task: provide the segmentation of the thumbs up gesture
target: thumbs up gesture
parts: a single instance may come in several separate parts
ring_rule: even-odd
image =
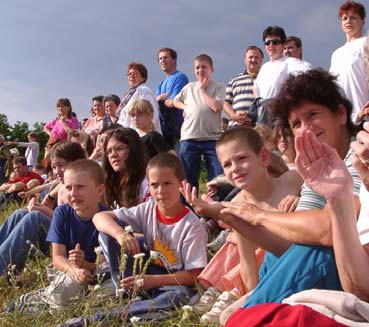
[[[83,268],[82,267],[84,259],[84,252],[85,251],[81,250],[80,245],[78,242],[75,247],[75,249],[69,251],[68,255],[69,253],[68,259],[71,264],[79,268]]]

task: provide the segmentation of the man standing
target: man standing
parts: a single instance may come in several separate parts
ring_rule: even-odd
[[[161,48],[158,52],[157,56],[160,67],[167,77],[158,85],[155,95],[159,105],[159,117],[163,135],[167,143],[173,148],[178,149],[181,128],[183,121],[183,111],[174,107],[173,102],[174,98],[188,82],[187,76],[183,73],[177,70],[177,55],[176,51],[170,48]]]
[[[311,65],[308,63],[295,58],[283,56],[284,45],[286,41],[286,36],[283,28],[276,26],[270,26],[263,31],[263,39],[266,51],[269,57],[270,61],[264,64],[260,70],[257,78],[254,83],[254,86],[256,95],[264,99],[269,99],[275,97],[284,81],[288,78],[290,74],[294,75],[299,72],[303,72],[312,69]]]
[[[290,36],[286,38],[286,41],[284,45],[284,49],[283,52],[284,56],[289,57],[296,58],[302,60],[302,43],[300,38],[295,36]]]
[[[255,98],[253,92],[253,85],[262,64],[264,55],[261,49],[253,45],[246,48],[244,60],[247,69],[242,73],[235,75],[228,83],[226,89],[226,97],[224,105],[224,110],[231,120],[228,126],[247,125],[255,125],[256,116],[254,120],[249,114],[249,110],[253,103]]]

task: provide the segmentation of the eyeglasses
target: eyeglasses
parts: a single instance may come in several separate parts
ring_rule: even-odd
[[[127,73],[126,76],[130,77],[131,76],[135,76],[139,73],[136,71],[131,71]]]
[[[273,39],[271,40],[265,41],[264,44],[265,46],[269,46],[270,44],[274,45],[278,45],[282,44],[282,41],[277,39]]]
[[[105,153],[106,156],[111,156],[113,153],[114,152],[118,154],[119,155],[123,154],[128,148],[127,146],[115,146],[117,147],[113,147],[106,150]]]

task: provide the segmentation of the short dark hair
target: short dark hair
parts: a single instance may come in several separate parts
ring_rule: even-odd
[[[171,58],[175,60],[177,60],[177,52],[173,49],[165,47],[164,47],[160,49],[159,49],[157,53],[157,57],[158,57],[160,52],[168,52]]]
[[[156,155],[152,158],[149,161],[147,165],[146,172],[148,176],[148,174],[149,170],[155,168],[167,168],[171,169],[176,177],[180,182],[184,180],[185,179],[185,175],[183,166],[179,158],[175,155],[171,153],[165,152],[163,152]]]
[[[92,99],[92,101],[97,101],[102,103],[104,98],[104,96],[102,95],[97,95],[99,96],[94,96]]]
[[[105,102],[108,101],[113,101],[118,107],[120,103],[121,102],[120,97],[114,94],[110,94],[106,96],[103,99],[103,103],[105,106]]]
[[[247,48],[245,51],[245,56],[247,52],[251,50],[256,50],[260,52],[262,58],[264,58],[264,54],[262,50],[258,47],[254,45],[252,45],[248,47]]]
[[[292,75],[285,81],[276,97],[270,100],[269,105],[272,125],[289,125],[288,117],[293,107],[297,107],[306,101],[321,105],[329,108],[331,112],[336,113],[339,109],[339,105],[343,105],[346,109],[347,118],[346,127],[350,133],[354,133],[356,129],[351,119],[352,109],[352,103],[344,96],[342,91],[336,82],[336,78],[326,71],[320,68],[301,73],[294,76]]]
[[[284,29],[278,26],[270,26],[266,28],[263,33],[263,41],[265,41],[266,37],[271,36],[276,36],[281,38],[282,43],[285,43],[286,39],[286,35]]]
[[[127,70],[127,74],[130,69],[134,69],[138,71],[140,73],[144,80],[144,82],[146,82],[148,78],[148,71],[146,67],[141,63],[137,62],[132,62],[128,65]]]
[[[213,65],[213,61],[212,59],[209,55],[205,54],[199,54],[199,55],[195,57],[194,61],[203,61],[207,62],[211,67],[215,66]]]
[[[353,1],[346,1],[339,9],[339,16],[340,18],[346,13],[350,10],[354,11],[355,12],[359,15],[361,19],[365,19],[366,15],[366,11],[364,5],[360,3]]]
[[[253,128],[245,126],[238,126],[228,130],[223,133],[218,140],[216,144],[217,149],[225,144],[227,144],[233,141],[239,141],[246,144],[257,154],[260,152],[264,145],[264,143],[260,135]]]
[[[80,159],[71,163],[67,166],[66,171],[70,171],[77,172],[77,171],[88,172],[90,176],[94,181],[97,185],[102,184],[104,184],[104,176],[103,171],[101,167],[96,161],[88,159]]]
[[[300,38],[295,36],[288,36],[286,39],[285,43],[287,43],[293,41],[295,44],[297,48],[302,48],[302,42]]]
[[[20,164],[24,166],[28,165],[27,164],[27,161],[25,157],[22,157],[20,156],[13,159],[13,164]]]

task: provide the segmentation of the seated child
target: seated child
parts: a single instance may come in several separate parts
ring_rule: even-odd
[[[44,289],[22,295],[18,301],[8,308],[11,311],[15,309],[25,312],[36,312],[41,308],[47,306],[58,309],[67,306],[71,298],[86,289],[88,285],[93,282],[94,278],[96,254],[94,250],[98,245],[98,232],[92,222],[93,215],[102,210],[108,210],[105,206],[101,205],[105,189],[103,172],[99,165],[92,160],[80,159],[68,165],[64,174],[64,180],[65,188],[68,194],[69,203],[56,207],[47,238],[52,244],[52,259],[55,272],[51,284]],[[113,290],[112,284],[107,281],[100,286],[107,289]]]
[[[270,210],[277,210],[279,203],[288,195],[299,195],[302,180],[296,171],[288,171],[277,178],[271,177],[268,171],[268,167],[270,163],[270,153],[265,147],[261,138],[255,130],[244,126],[240,126],[223,133],[216,146],[218,157],[228,181],[235,187],[242,190],[231,201],[231,203],[247,203],[259,205]],[[237,287],[239,293],[244,294],[251,291],[256,285],[258,281],[258,265],[260,265],[260,254],[254,252],[257,246],[234,229],[237,246],[226,245],[221,253],[222,257],[212,261],[200,277],[203,284],[214,287],[221,291],[225,290],[229,291],[233,290],[222,283],[226,280],[213,278],[219,274],[211,274],[209,279],[209,270],[220,262],[224,264],[228,261],[231,252],[238,250],[239,260],[239,274],[235,276],[242,279],[237,281],[230,279],[233,287]],[[188,183],[184,183],[183,192],[186,201],[191,204],[195,211],[201,215],[205,215],[217,220],[223,218],[220,211],[230,202],[220,202],[206,203],[197,197],[196,189],[191,187]],[[211,310],[201,317],[201,323],[219,323],[220,314],[230,303],[229,298],[220,297]],[[207,303],[211,305],[212,300],[200,303],[205,305],[198,305],[194,308],[206,308]],[[228,272],[235,267],[230,262]],[[233,247],[233,251],[228,248]]]
[[[127,290],[149,291],[152,297],[151,301],[136,301],[131,304],[130,313],[134,315],[136,309],[142,313],[143,304],[147,303],[147,310],[162,310],[171,308],[182,303],[192,295],[192,288],[196,282],[196,278],[207,262],[206,246],[207,236],[205,228],[193,212],[181,203],[179,189],[184,177],[183,168],[180,161],[176,155],[169,153],[160,153],[149,161],[146,172],[149,182],[149,186],[154,202],[144,202],[135,207],[118,209],[113,211],[97,213],[92,220],[100,234],[100,243],[110,266],[112,278],[116,287],[117,295],[120,288]],[[157,258],[150,265],[144,276],[132,276],[132,263],[127,260],[125,273],[118,270],[121,246],[126,249],[127,254],[131,255],[152,250],[157,253]],[[125,226],[132,226],[133,231],[144,234],[144,247],[135,237],[125,232]],[[137,278],[142,278],[140,285],[136,283]],[[124,277],[120,278],[122,273],[124,273]]]

